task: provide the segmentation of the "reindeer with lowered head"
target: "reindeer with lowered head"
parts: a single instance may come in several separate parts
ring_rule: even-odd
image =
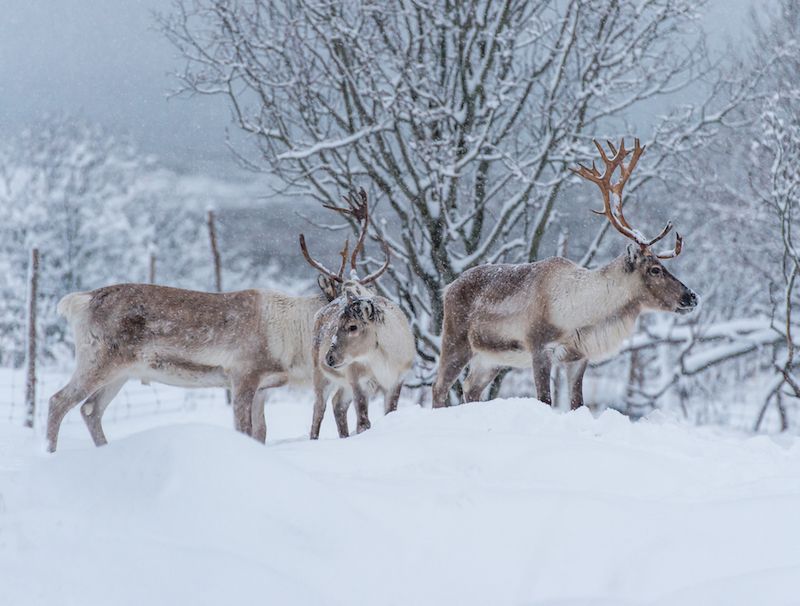
[[[598,142],[593,141],[606,168],[602,174],[594,165],[570,170],[599,186],[603,198],[604,210],[594,212],[605,216],[612,226],[632,242],[623,254],[604,266],[593,270],[585,269],[564,258],[554,257],[527,264],[488,264],[469,269],[446,288],[444,299],[444,319],[438,375],[432,393],[433,407],[446,407],[450,387],[468,363],[470,368],[464,384],[465,401],[479,400],[484,389],[503,367],[522,368],[532,366],[538,399],[551,405],[550,374],[552,361],[566,364],[572,409],[583,405],[582,383],[587,362],[606,358],[616,353],[624,340],[632,334],[638,317],[642,312],[661,311],[683,314],[691,312],[698,305],[698,297],[667,270],[660,261],[675,257],[682,251],[682,237],[677,234],[673,250],[655,253],[650,248],[666,236],[673,227],[669,222],[656,237],[647,239],[625,219],[622,210],[623,189],[644,150],[636,138],[631,160],[626,164],[625,159],[631,152],[625,149],[624,138],[617,149],[610,141],[611,158]],[[612,184],[612,176],[618,168],[620,177]]]
[[[368,401],[374,392],[383,392],[385,414],[395,410],[405,376],[412,366],[415,353],[414,338],[407,319],[399,307],[387,299],[372,292],[366,286],[377,279],[388,267],[390,260],[388,246],[382,242],[386,260],[380,268],[362,279],[357,278],[357,257],[362,250],[369,223],[369,211],[366,193],[362,188],[357,196],[352,194],[345,199],[350,208],[328,207],[340,213],[352,216],[360,226],[358,239],[349,259],[351,268],[350,279],[344,280],[345,265],[348,259],[348,241],[341,252],[342,260],[338,274],[334,273],[309,255],[302,233],[299,240],[305,259],[332,282],[341,283],[341,295],[316,312],[312,353],[314,368],[315,403],[310,438],[317,439],[330,392],[335,389],[332,404],[339,437],[349,437],[347,410],[351,401],[355,401],[358,434],[369,428]]]

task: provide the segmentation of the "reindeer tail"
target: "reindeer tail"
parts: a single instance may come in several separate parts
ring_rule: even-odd
[[[86,292],[75,292],[67,295],[62,298],[57,305],[57,312],[66,318],[69,324],[73,324],[78,320],[86,316],[91,299],[91,294]]]

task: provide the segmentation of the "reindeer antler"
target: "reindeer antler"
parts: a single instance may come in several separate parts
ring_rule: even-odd
[[[328,269],[321,263],[312,258],[309,253],[305,241],[304,234],[300,233],[299,238],[300,248],[305,259],[309,264],[320,272],[336,282],[341,283],[344,281],[343,276],[347,255],[347,249],[349,245],[349,239],[345,242],[345,247],[341,253],[343,258],[339,273],[338,274]]]
[[[673,227],[669,221],[658,235],[649,239],[629,223],[624,216],[622,207],[623,189],[645,149],[636,138],[632,158],[626,165],[624,161],[631,150],[626,150],[623,137],[618,150],[611,141],[606,141],[613,157],[609,158],[599,141],[593,141],[605,166],[605,172],[601,174],[593,161],[591,169],[579,164],[579,168],[569,168],[572,172],[598,185],[603,197],[604,207],[602,211],[591,210],[596,214],[605,215],[613,227],[625,236],[638,244],[644,250],[648,248],[665,237]],[[655,255],[661,259],[672,258],[680,254],[682,246],[682,237],[676,233],[676,244],[672,251],[665,251]],[[612,175],[619,167],[620,177],[616,183],[611,183]],[[617,200],[613,207],[610,198],[612,193],[617,196]]]
[[[323,205],[324,207],[344,215],[353,217],[359,225],[359,232],[357,240],[350,257],[350,265],[353,272],[357,272],[357,260],[359,253],[362,253],[369,225],[369,208],[367,192],[362,188],[356,193],[351,191],[347,196],[343,196],[343,200],[347,203],[347,207],[340,207],[332,205]],[[383,238],[379,238],[386,258],[383,265],[379,269],[362,279],[358,280],[361,284],[367,284],[373,282],[385,272],[390,263],[391,257],[389,248]]]
[[[389,247],[385,240],[381,239],[382,248],[385,256],[384,264],[378,269],[359,281],[363,285],[373,282],[383,274],[389,266],[391,258]]]
[[[337,274],[341,281],[343,278],[347,262],[348,257],[349,243],[349,237],[347,237],[343,248],[339,253],[341,257],[341,262],[338,274]]]
[[[351,270],[355,271],[357,266],[357,260],[358,254],[362,251],[369,223],[369,210],[367,194],[365,190],[361,188],[358,193],[350,192],[347,196],[343,196],[343,200],[347,203],[348,207],[344,208],[332,205],[323,205],[324,207],[344,215],[348,215],[353,217],[359,225],[359,235],[356,244],[353,249],[350,259]]]

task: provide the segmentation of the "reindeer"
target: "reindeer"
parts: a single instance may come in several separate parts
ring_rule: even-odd
[[[524,368],[532,365],[538,399],[551,405],[550,373],[553,360],[566,364],[572,409],[583,405],[582,382],[588,361],[604,359],[616,353],[624,340],[632,334],[638,316],[643,312],[662,311],[683,314],[691,312],[698,304],[698,296],[666,270],[661,261],[680,255],[683,241],[677,232],[674,249],[654,254],[650,248],[666,236],[672,228],[670,221],[656,237],[647,239],[626,220],[622,211],[623,189],[644,150],[637,138],[630,162],[623,162],[631,151],[625,149],[623,138],[618,149],[609,141],[610,159],[599,142],[593,141],[606,168],[602,176],[593,163],[591,169],[581,165],[572,171],[599,186],[605,208],[594,212],[605,216],[615,229],[632,241],[623,254],[604,266],[593,270],[585,269],[564,258],[555,257],[528,264],[488,264],[469,269],[445,289],[441,354],[437,378],[432,391],[433,407],[446,407],[450,387],[467,363],[470,368],[464,384],[465,401],[477,400],[502,367]],[[611,178],[618,167],[620,172],[619,181],[612,183]],[[618,198],[612,207],[611,193]]]
[[[300,235],[300,245],[306,260],[331,281],[342,284],[341,295],[318,311],[315,318],[312,355],[314,370],[315,403],[310,438],[317,440],[330,391],[335,388],[332,404],[339,437],[349,437],[347,410],[351,402],[355,400],[358,434],[369,428],[368,399],[374,392],[381,391],[384,395],[384,413],[388,414],[396,409],[405,376],[412,366],[415,353],[414,338],[407,319],[398,306],[384,297],[378,296],[366,287],[383,273],[389,266],[389,252],[386,243],[382,242],[386,260],[382,267],[362,279],[357,278],[357,256],[363,249],[363,243],[369,223],[369,215],[366,194],[362,188],[359,199],[352,195],[347,200],[349,208],[328,207],[341,213],[353,216],[360,225],[359,237],[350,257],[351,277],[345,281],[343,277],[347,258],[348,241],[344,247],[339,271],[336,275],[310,256],[305,245],[304,236]]]
[[[69,383],[50,398],[47,429],[47,448],[55,452],[60,425],[67,412],[82,401],[81,412],[96,447],[107,443],[101,422],[104,411],[129,378],[185,387],[224,387],[233,389],[234,428],[262,442],[266,439],[264,405],[268,388],[286,385],[310,386],[312,381],[311,343],[315,313],[339,293],[338,285],[321,274],[317,280],[323,294],[297,297],[269,290],[247,290],[225,293],[210,293],[146,284],[119,284],[90,291],[68,294],[58,304],[57,311],[66,317],[73,331],[76,355],[76,367]]]

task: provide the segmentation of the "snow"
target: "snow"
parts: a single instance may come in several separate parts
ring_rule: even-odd
[[[747,604],[795,604],[800,562],[800,439],[789,436],[750,436],[717,429],[690,427],[659,414],[636,424],[610,410],[595,418],[586,408],[570,413],[555,411],[532,399],[508,399],[432,411],[406,403],[395,414],[380,417],[378,401],[372,410],[373,430],[339,441],[329,414],[318,443],[306,439],[311,413],[310,393],[281,394],[267,405],[268,441],[266,447],[235,433],[221,397],[194,410],[116,419],[108,412],[109,445],[96,450],[78,416],[64,425],[58,453],[44,455],[40,438],[14,422],[0,421],[0,564],[3,604],[210,604],[233,603],[314,604]]]
[[[322,151],[334,150],[351,144],[361,139],[390,129],[390,121],[386,120],[381,123],[364,128],[350,135],[334,140],[330,140],[320,141],[304,149],[293,149],[277,155],[278,160],[294,159],[306,159],[317,154]],[[273,132],[278,134],[278,130]],[[276,136],[271,133],[270,136]]]

